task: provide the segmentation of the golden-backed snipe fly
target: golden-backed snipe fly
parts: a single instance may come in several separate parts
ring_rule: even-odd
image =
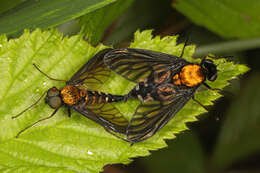
[[[114,95],[108,94],[94,90],[100,85],[107,79],[109,75],[111,70],[108,69],[104,63],[103,59],[105,54],[111,50],[109,49],[104,49],[98,53],[82,67],[75,73],[69,81],[59,80],[57,81],[62,81],[66,82],[66,86],[60,90],[55,87],[51,88],[47,91],[33,104],[23,111],[17,115],[12,118],[16,118],[22,114],[40,101],[42,97],[46,94],[45,101],[54,111],[51,115],[45,118],[39,120],[31,125],[20,131],[17,135],[17,137],[23,132],[37,123],[50,118],[58,111],[61,106],[64,106],[68,108],[68,114],[70,117],[70,110],[72,109],[78,112],[88,118],[94,121],[104,127],[107,131],[116,136],[114,132],[119,133],[125,134],[128,123],[129,123],[121,114],[110,102],[116,102],[124,100],[124,96]],[[35,65],[34,65],[39,71],[52,80],[56,80],[50,77],[43,72]]]
[[[209,81],[215,81],[217,77],[217,69],[212,60],[204,58],[200,64],[191,63],[180,57],[158,52],[141,49],[126,48],[122,49],[114,49],[106,53],[104,59],[105,63],[110,69],[129,80],[138,84],[130,92],[127,96],[129,98],[135,98],[141,100],[141,102],[131,120],[127,128],[126,133],[127,140],[133,143],[142,141],[154,135],[159,130],[192,98],[193,98],[194,94],[198,87],[202,84],[209,88],[211,88],[205,83],[206,79]]]

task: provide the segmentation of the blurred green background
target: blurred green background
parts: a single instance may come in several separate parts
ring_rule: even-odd
[[[59,31],[67,35],[84,34],[86,40],[95,45],[101,42],[107,45],[117,47],[126,47],[132,39],[133,34],[136,30],[153,29],[155,35],[165,36],[179,34],[179,42],[182,42],[188,38],[188,44],[195,44],[197,48],[194,57],[203,57],[209,53],[221,56],[229,56],[230,60],[248,65],[252,69],[238,80],[231,81],[231,85],[225,88],[222,93],[224,97],[216,101],[214,106],[209,107],[209,113],[199,116],[199,121],[188,124],[190,130],[177,135],[176,139],[167,142],[169,146],[161,150],[152,152],[151,156],[135,159],[130,165],[106,165],[104,173],[142,173],[155,173],[159,172],[168,173],[176,172],[183,173],[223,172],[228,173],[251,173],[260,172],[260,92],[259,88],[260,84],[260,14],[260,1],[256,0],[247,1],[239,0],[166,0],[162,1],[154,0],[79,0],[72,1],[65,0],[1,0],[0,5],[0,34],[6,33],[10,39],[20,35],[26,27],[32,29],[39,27],[43,29],[58,27]]]

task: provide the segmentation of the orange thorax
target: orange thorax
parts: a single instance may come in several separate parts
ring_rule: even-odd
[[[193,87],[198,85],[202,83],[204,80],[205,79],[201,66],[196,64],[191,64],[183,66],[180,73],[173,76],[173,83],[176,85],[184,85],[189,87]]]

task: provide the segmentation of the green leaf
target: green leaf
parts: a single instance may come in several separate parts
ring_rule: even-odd
[[[10,118],[17,114],[36,101],[44,92],[54,85],[60,88],[66,85],[62,82],[50,81],[32,66],[32,63],[36,63],[47,74],[58,79],[62,79],[69,80],[72,75],[96,53],[106,46],[100,45],[95,48],[83,40],[80,36],[64,37],[55,30],[45,31],[43,32],[38,29],[33,32],[25,31],[20,38],[8,40],[4,35],[0,36],[0,76],[1,80],[0,87],[0,160],[0,169],[8,171],[14,170],[32,172],[60,171],[65,172],[100,172],[105,164],[120,163],[129,163],[133,157],[149,155],[149,150],[155,150],[167,146],[163,139],[173,139],[175,134],[187,129],[185,123],[197,120],[194,117],[206,111],[192,100],[162,129],[150,139],[132,146],[128,143],[119,139],[108,133],[99,125],[77,113],[73,111],[71,119],[67,117],[67,112],[65,108],[60,109],[56,115],[52,118],[42,122],[24,132],[18,139],[14,137],[21,130],[36,121],[51,114],[53,110],[46,105],[43,100],[16,120]],[[177,36],[166,37],[162,38],[158,37],[152,37],[152,31],[136,32],[134,41],[131,45],[131,47],[141,48],[154,50],[176,55],[180,55],[184,44],[176,45]],[[124,94],[130,91],[134,84],[113,73],[111,77],[100,90],[112,93]],[[235,65],[222,59],[214,61],[220,66],[219,78],[213,86],[220,88],[227,84],[223,81],[227,81],[235,76],[222,75],[229,72],[224,68],[226,68],[234,74],[240,74],[246,70],[239,70],[240,67],[246,68],[240,65]],[[131,100],[126,103],[120,103],[116,104],[124,115],[130,118],[139,102],[135,100]],[[184,58],[190,59],[195,47],[188,45],[185,49]],[[199,96],[208,102],[213,101],[216,97],[204,98],[207,96]]]
[[[259,29],[260,31],[259,14],[260,2],[257,0],[246,1],[228,0],[182,0],[180,1],[174,1],[173,6],[179,11],[189,18],[195,23],[199,25],[203,26],[216,33],[224,37],[229,38],[235,37],[238,38],[260,37]]]
[[[14,8],[5,13],[1,15],[0,20],[0,34],[15,35],[20,33],[26,28],[34,29],[38,27],[45,28],[49,28],[73,19],[83,15],[91,12],[111,3],[117,0],[76,0],[72,1],[68,0],[29,0]]]
[[[260,121],[260,108],[259,103],[260,93],[259,89],[260,81],[259,74],[255,74],[246,82],[246,87],[240,92],[241,94],[231,106],[231,107],[227,114],[228,115],[225,121],[220,134],[214,155],[213,160],[213,164],[218,168],[224,169],[231,165],[235,162],[243,159],[247,159],[247,157],[256,152],[260,150],[260,137],[259,133],[260,127],[259,125]]]
[[[79,21],[82,26],[82,28],[81,32],[85,35],[87,39],[91,44],[96,45],[102,38],[107,27],[114,21],[131,5],[134,0],[127,0],[129,1],[121,0],[117,0],[117,2],[108,5],[104,7],[94,11],[86,15],[81,17]]]
[[[12,8],[25,1],[26,0],[1,0],[0,7],[0,13],[4,12]]]

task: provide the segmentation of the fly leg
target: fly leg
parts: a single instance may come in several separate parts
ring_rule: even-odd
[[[215,88],[211,88],[208,84],[204,82],[203,85],[207,88],[214,91],[221,91],[221,89]]]
[[[72,109],[68,108],[68,116],[70,119],[71,115],[71,110]]]
[[[187,37],[184,44],[180,57],[182,58],[184,53],[185,47],[186,47],[189,40],[189,38]]]
[[[192,99],[202,107],[208,112],[209,112],[209,111],[206,106],[205,106],[199,102],[199,101],[195,99],[194,95],[193,94]]]

